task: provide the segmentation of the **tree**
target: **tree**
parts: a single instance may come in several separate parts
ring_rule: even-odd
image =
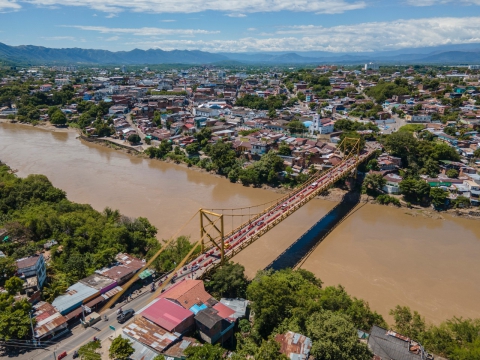
[[[50,122],[54,125],[58,126],[59,125],[65,125],[67,121],[67,119],[65,115],[61,110],[56,110],[50,117]]]
[[[141,139],[139,135],[137,134],[131,134],[130,136],[129,134],[127,141],[131,143],[132,144],[136,144],[140,143]]]
[[[409,160],[411,160],[415,157],[417,149],[418,144],[418,140],[416,140],[410,132],[396,132],[387,136],[384,141],[384,145],[387,150],[391,155],[396,156],[401,158],[404,165],[408,167]]]
[[[268,117],[271,118],[271,119],[276,117],[277,115],[276,110],[274,109],[270,109],[268,112]]]
[[[278,150],[278,154],[284,156],[290,156],[291,154],[291,150],[289,145],[284,142],[282,142],[279,147]]]
[[[373,171],[379,171],[380,169],[378,165],[378,163],[377,159],[371,159],[367,164],[367,169]]]
[[[428,158],[424,164],[424,166],[421,171],[423,173],[424,173],[433,178],[437,177],[438,173],[439,175],[440,168],[437,161],[434,160],[430,158],[429,159]]]
[[[288,128],[291,134],[292,133],[298,133],[300,134],[307,130],[307,129],[303,123],[301,121],[297,120],[293,120],[288,123]]]
[[[271,360],[289,360],[286,356],[280,353],[280,344],[273,339],[274,338],[269,338],[267,341],[263,340],[260,346],[255,353],[254,359]]]
[[[447,198],[447,192],[440,188],[436,187],[430,189],[430,195],[433,205],[438,209],[443,207]]]
[[[403,195],[407,201],[414,202],[425,202],[428,198],[430,194],[430,185],[423,180],[417,180],[412,178],[408,178],[401,181],[399,185],[400,190]]]
[[[21,291],[23,287],[23,283],[24,283],[21,279],[15,276],[13,276],[5,282],[5,288],[10,295],[15,295]]]
[[[0,340],[21,339],[27,338],[32,335],[31,332],[30,313],[32,309],[32,305],[25,298],[19,301],[15,301],[14,297],[7,293],[0,293]],[[35,323],[35,319],[31,320]]]
[[[9,278],[15,274],[17,268],[16,267],[15,262],[12,258],[8,257],[0,257],[0,285],[3,285],[4,281]]]
[[[394,317],[395,324],[394,329],[399,333],[403,335],[411,338],[418,341],[422,341],[426,328],[425,319],[421,317],[417,311],[412,312],[409,307],[397,305],[394,309],[390,310],[389,314]]]
[[[359,342],[356,329],[352,322],[344,315],[327,310],[327,311],[318,312],[310,316],[306,323],[307,336],[311,338],[313,345],[311,351],[311,355],[318,359],[343,360],[368,360],[373,357],[366,345]]]
[[[381,190],[386,183],[386,179],[381,175],[383,174],[375,173],[368,173],[364,180],[363,185],[367,190],[371,190],[375,193]]]
[[[84,345],[79,348],[78,353],[80,357],[81,360],[101,360],[101,354],[96,351],[101,347],[100,341],[90,341]]]
[[[109,350],[109,357],[112,359],[125,360],[129,359],[131,355],[135,352],[129,340],[122,338],[120,335],[113,340]]]
[[[458,178],[459,174],[458,170],[454,169],[450,169],[446,171],[446,175],[450,178]]]
[[[244,273],[245,269],[243,266],[237,263],[229,262],[217,269],[212,276],[211,281],[206,284],[208,291],[213,293],[217,298],[224,297],[234,298],[239,297],[245,297],[245,295],[247,284],[247,280]]]
[[[480,147],[479,147],[474,151],[473,156],[476,158],[480,158]]]
[[[218,345],[213,345],[206,343],[202,346],[191,346],[187,348],[184,352],[188,360],[223,360],[225,352],[225,350]]]
[[[464,196],[458,196],[453,202],[455,208],[469,208],[471,205],[470,199]]]

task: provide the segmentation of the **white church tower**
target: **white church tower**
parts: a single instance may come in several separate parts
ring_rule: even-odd
[[[313,115],[313,119],[312,123],[309,128],[309,133],[313,135],[316,131],[318,133],[320,132],[321,122],[321,117],[318,113]]]

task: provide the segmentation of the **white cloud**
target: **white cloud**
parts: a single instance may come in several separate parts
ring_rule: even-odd
[[[22,7],[15,1],[17,0],[0,0],[0,12],[3,12],[12,11],[18,10]]]
[[[480,43],[480,17],[469,17],[465,18],[442,18],[399,20],[388,22],[374,22],[351,25],[343,25],[331,27],[304,25],[279,28],[276,32],[265,38],[249,37],[232,40],[189,40],[183,39],[177,40],[171,39],[137,42],[127,45],[133,45],[145,48],[159,47],[166,50],[173,49],[197,49],[207,51],[227,51],[234,52],[257,51],[307,51],[360,52],[443,45],[469,43]]]
[[[198,29],[178,29],[156,28],[151,27],[135,28],[110,28],[102,26],[91,26],[69,25],[63,25],[62,27],[74,28],[87,31],[93,31],[105,34],[126,34],[140,36],[148,36],[171,35],[195,35],[199,34],[203,35],[210,34],[216,34],[220,31],[210,31]]]
[[[171,22],[176,22],[176,20],[171,19],[167,19],[165,20],[159,20],[162,22],[168,22],[166,23]]]
[[[407,4],[413,6],[427,6],[440,5],[444,4],[453,3],[457,5],[480,5],[480,0],[406,0]]]
[[[118,36],[114,36],[107,38],[104,40],[109,41],[116,41],[120,39],[120,37]]]
[[[235,17],[240,18],[248,16],[242,13],[231,13],[229,14],[225,14],[230,17]]]
[[[243,0],[210,0],[206,1],[198,0],[170,1],[172,0],[144,0],[140,1],[124,0],[105,0],[101,1],[95,0],[21,0],[29,3],[41,6],[53,5],[74,6],[82,6],[110,13],[118,13],[127,10],[137,12],[160,13],[189,13],[200,12],[210,10],[236,14],[263,12],[290,11],[329,14],[343,13],[347,11],[361,9],[367,6],[365,0],[251,0],[247,1]]]

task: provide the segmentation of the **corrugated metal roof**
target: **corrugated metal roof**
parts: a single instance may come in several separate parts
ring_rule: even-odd
[[[142,310],[140,315],[169,331],[173,331],[176,327],[189,318],[194,316],[193,312],[182,307],[169,300],[163,298],[154,300],[149,306]]]
[[[114,280],[111,279],[105,276],[98,274],[94,274],[79,281],[81,282],[81,283],[96,289],[101,290],[114,283]]]
[[[188,337],[184,337],[183,336],[182,341],[176,343],[166,350],[163,354],[166,356],[168,356],[176,358],[181,358],[185,357],[184,352],[188,347],[199,346],[201,346],[201,342],[200,344],[196,339]]]
[[[245,317],[246,316],[247,308],[249,301],[244,299],[238,298],[239,299],[223,298],[220,301],[221,303],[234,310],[235,310],[235,314],[232,315],[231,318],[236,318],[236,319]]]
[[[214,309],[218,311],[218,316],[223,317],[221,318],[228,319],[234,321],[232,317],[235,313],[235,310],[232,309],[220,302],[213,306]]]
[[[275,336],[275,340],[279,343],[281,347],[280,352],[284,354],[291,359],[300,360],[307,360],[312,346],[312,342],[311,339],[303,335],[289,331],[285,334],[279,334]]]
[[[116,286],[116,287],[112,289],[101,295],[103,297],[106,299],[108,299],[116,294],[121,291],[122,291],[122,287],[118,286]]]
[[[98,291],[98,290],[78,282],[74,284],[68,288],[65,294],[58,297],[51,304],[61,313],[62,313],[80,304],[85,300],[95,295]]]
[[[58,312],[51,304],[44,302],[38,302],[34,307],[35,311],[34,315],[36,320],[36,325],[34,330],[36,338],[40,338],[58,329],[66,328],[67,319]]]
[[[422,357],[420,353],[411,352],[410,347],[411,343],[410,339],[394,332],[390,332],[377,326],[373,326],[368,341],[368,345],[374,354],[378,356],[382,359],[409,360],[420,360]]]
[[[138,316],[129,324],[122,329],[124,334],[149,347],[160,352],[178,339],[178,337],[143,317]]]

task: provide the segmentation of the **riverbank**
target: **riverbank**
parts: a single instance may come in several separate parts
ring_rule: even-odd
[[[113,150],[122,152],[130,156],[134,156],[143,159],[156,160],[193,171],[208,174],[208,176],[225,179],[225,177],[214,172],[210,172],[197,166],[190,166],[182,162],[176,162],[170,159],[151,159],[141,150],[137,147],[126,144],[121,140],[101,138],[93,138],[84,136],[79,129],[67,127],[57,127],[47,123],[42,123],[35,125],[25,123],[13,122],[7,119],[0,119],[0,123],[6,123],[14,125],[30,127],[47,131],[62,133],[74,133],[78,134],[78,139],[83,142],[94,143]],[[457,217],[474,220],[480,220],[480,209],[476,208],[468,209],[449,209],[445,211],[439,212],[430,207],[427,208],[416,205],[408,207],[406,202],[400,199],[401,206],[399,207],[392,205],[382,205],[377,203],[374,198],[365,194],[361,194],[360,203],[374,205],[378,206],[395,208],[412,217],[420,217],[429,218],[437,220],[444,220],[443,214],[448,214],[452,216]],[[332,188],[325,193],[318,196],[317,199],[339,203],[347,191],[339,188]],[[284,195],[293,189],[281,186],[275,187],[263,185],[257,188],[270,191],[280,195]],[[239,182],[233,185],[241,185]]]
[[[40,122],[37,124],[24,123],[10,120],[11,119],[0,118],[0,123],[10,124],[18,126],[33,127],[31,128],[41,129],[47,131],[55,132],[76,133],[80,133],[79,129],[66,126],[62,127],[58,127],[45,122]]]

